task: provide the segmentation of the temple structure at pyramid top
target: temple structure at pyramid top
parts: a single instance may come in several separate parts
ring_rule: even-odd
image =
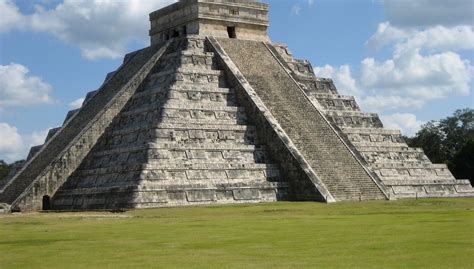
[[[180,0],[180,1],[150,14],[151,30],[150,29],[151,44],[156,44],[174,37],[190,35],[195,35],[221,37],[229,37],[253,40],[268,41],[267,29],[269,25],[268,18],[268,5],[254,1],[242,0],[227,1],[223,0]]]
[[[474,196],[474,190],[469,181],[455,179],[445,164],[432,164],[421,149],[408,147],[398,130],[385,129],[377,114],[362,111],[353,96],[341,95],[331,79],[316,77],[308,60],[295,59],[286,45],[272,43],[268,37],[268,5],[253,1],[235,0],[183,0],[150,14],[151,46],[125,55],[122,66],[107,75],[99,89],[88,94],[81,108],[69,112],[62,125],[50,131],[44,144],[32,148],[25,164],[0,183],[0,212],[43,210],[81,210],[160,207],[209,204],[269,202],[281,200],[334,202],[385,199]]]

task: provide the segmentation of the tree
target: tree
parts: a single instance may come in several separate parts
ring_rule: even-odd
[[[2,160],[0,160],[0,181],[8,176],[8,175],[10,171],[10,167],[7,163]]]
[[[456,178],[465,179],[470,179],[472,185],[474,176],[474,140],[469,140],[460,150],[460,151],[456,153],[453,159],[449,164],[450,169],[453,173]]]
[[[431,121],[423,125],[418,133],[414,137],[406,139],[409,146],[416,147],[421,147],[432,162],[439,163],[446,163],[453,174],[457,178],[470,179],[472,185],[473,179],[472,165],[474,158],[474,109],[467,108],[455,111],[452,116],[436,121]]]

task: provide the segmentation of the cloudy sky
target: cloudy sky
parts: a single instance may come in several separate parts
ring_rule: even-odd
[[[473,87],[474,13],[474,0],[270,0],[271,40],[288,44],[295,57],[310,60],[318,76],[332,77],[341,93],[356,96],[364,111],[380,113],[386,127],[402,129],[405,135],[413,135],[425,121],[446,117],[459,108],[474,107]],[[175,1],[171,0],[0,0],[0,158],[10,162],[26,157],[29,147],[43,142],[48,129],[61,125],[68,110],[78,107],[86,93],[99,87],[107,73],[117,68],[125,53],[148,45],[148,13]]]

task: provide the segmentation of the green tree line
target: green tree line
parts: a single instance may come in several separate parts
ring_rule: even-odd
[[[0,180],[1,180],[8,176],[9,172],[10,172],[11,166],[4,161],[2,160],[0,160]]]
[[[414,137],[406,138],[407,144],[412,147],[421,147],[430,160],[434,163],[443,163],[447,164],[450,170],[457,179],[469,179],[473,185],[474,173],[474,109],[467,108],[454,111],[453,115],[437,121],[433,120],[423,125]]]

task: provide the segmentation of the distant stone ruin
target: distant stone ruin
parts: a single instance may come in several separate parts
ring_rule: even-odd
[[[294,59],[285,45],[272,43],[267,35],[268,21],[268,4],[245,0],[183,0],[150,14],[151,28],[151,46],[126,55],[122,65],[107,76],[102,86],[96,91],[89,93],[80,109],[69,112],[63,125],[50,131],[44,145],[32,148],[27,161],[9,180],[0,185],[0,211],[77,210],[144,208],[207,204],[270,202],[282,200],[331,202],[406,198],[474,196],[474,190],[468,180],[456,180],[444,164],[432,164],[421,149],[408,147],[398,130],[385,130],[377,114],[361,111],[353,96],[340,96],[331,79],[316,77],[309,61]]]

